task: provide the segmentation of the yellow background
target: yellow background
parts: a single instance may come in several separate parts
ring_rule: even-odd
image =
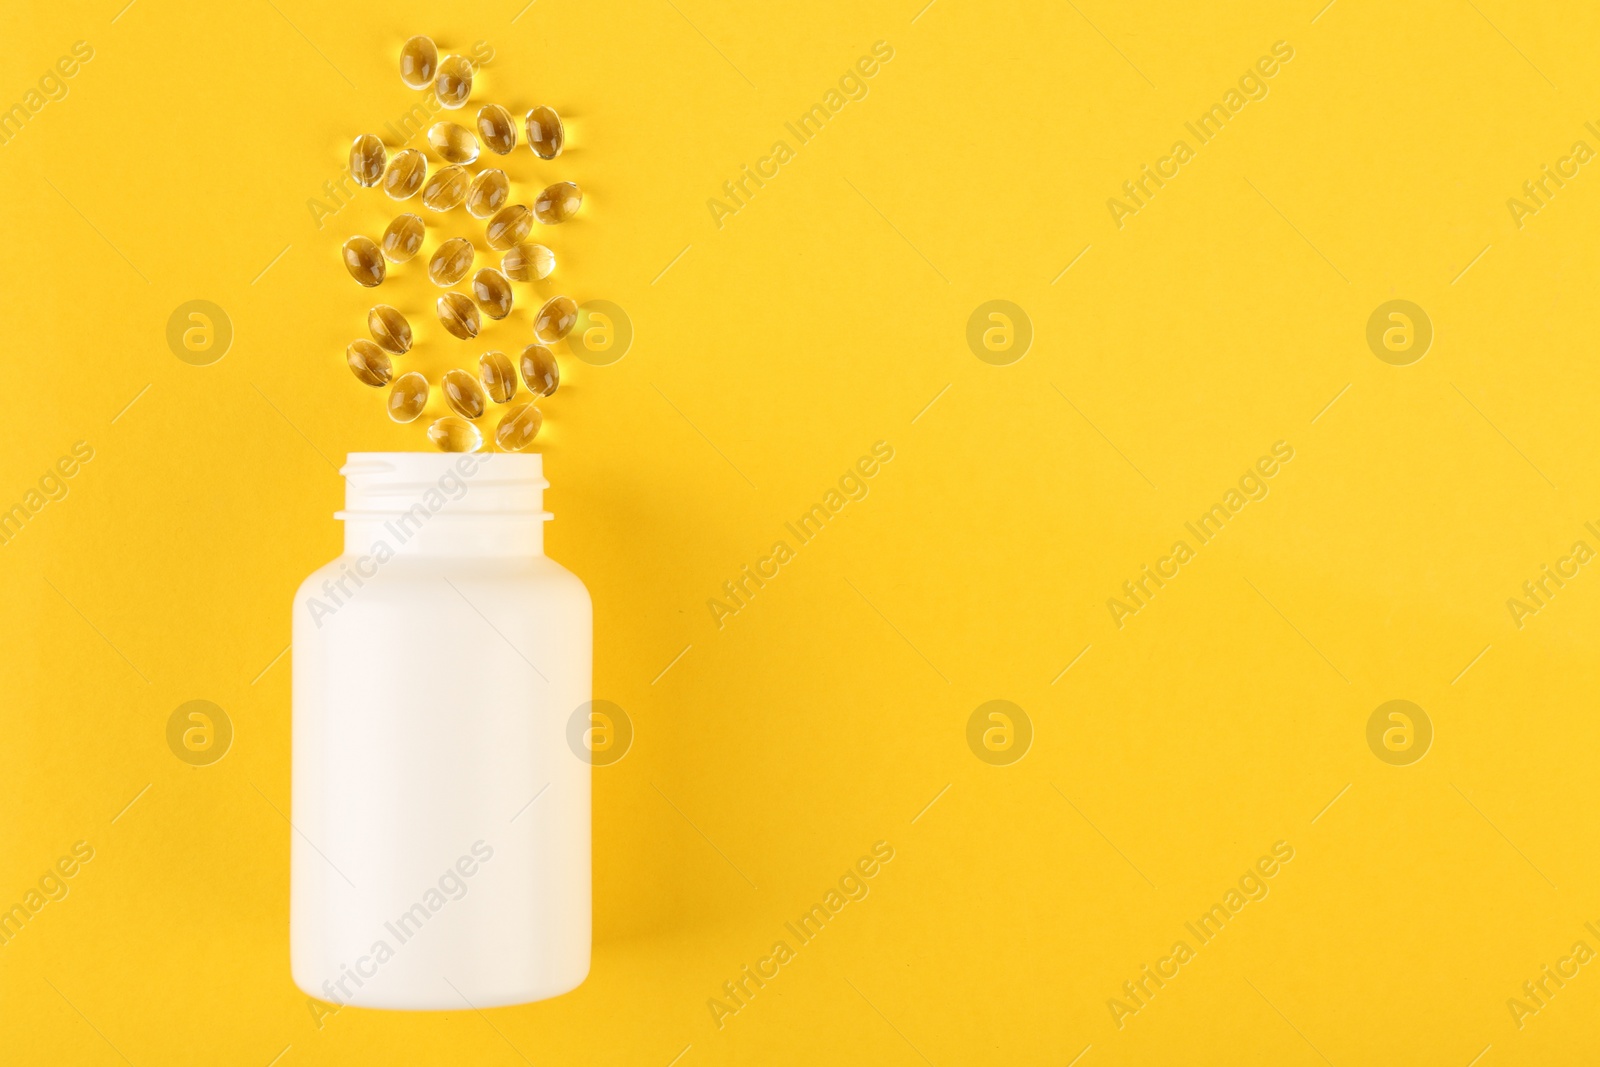
[[[9,105],[80,39],[96,54],[0,153],[7,415],[0,504],[14,504],[80,439],[96,455],[0,554],[6,803],[0,827],[0,905],[15,902],[79,839],[96,855],[0,954],[0,1013],[15,1062],[172,1064],[497,1063],[971,1063],[1590,1064],[1600,972],[1591,962],[1519,1030],[1505,1002],[1600,924],[1594,785],[1600,577],[1591,563],[1519,631],[1505,604],[1600,519],[1593,292],[1600,186],[1593,162],[1518,230],[1505,203],[1600,120],[1600,18],[1582,3],[1269,4],[904,2],[752,5],[703,0],[454,4],[104,3],[6,5],[0,100]],[[339,267],[340,241],[380,230],[396,207],[372,189],[318,228],[306,203],[342,170],[350,137],[400,116],[417,98],[395,73],[399,43],[413,32],[496,50],[474,98],[569,115],[573,147],[555,163],[514,156],[516,195],[568,178],[589,194],[579,220],[550,234],[559,272],[536,291],[617,302],[637,332],[621,362],[592,368],[561,349],[563,388],[546,406],[551,555],[585,579],[596,603],[596,695],[626,708],[637,734],[626,759],[594,772],[595,952],[591,978],[574,994],[525,1008],[405,1015],[345,1010],[318,1023],[288,975],[289,598],[300,578],[337,553],[343,453],[424,447],[421,426],[395,427],[341,361],[371,299]],[[1105,205],[1279,39],[1296,50],[1269,86],[1119,231]],[[1280,439],[1296,458],[1120,631],[1105,604]],[[750,1004],[718,1029],[706,1005],[880,839],[896,857]],[[896,457],[720,631],[705,605],[880,439]],[[1106,1005],[1280,839],[1296,857],[1121,1030]],[[425,370],[525,342],[529,307],[470,346],[431,330],[418,261],[377,294],[414,314]],[[219,703],[237,732],[221,762],[192,769],[166,747],[167,717],[191,698]],[[1364,342],[1368,315],[1395,297],[1425,308],[1436,338],[1420,363],[1388,366]],[[1436,733],[1420,763],[1390,767],[1366,746],[1367,717],[1390,698],[1420,704]],[[180,363],[164,338],[169,314],[191,298],[224,307],[236,338],[214,366]],[[1025,359],[993,367],[967,347],[967,317],[991,298],[1024,307],[1036,334]],[[1035,735],[1021,762],[991,767],[967,748],[968,716],[992,698],[1024,708]],[[881,39],[895,58],[805,147],[784,130]],[[782,137],[796,158],[719,229],[705,203]],[[461,211],[429,235],[477,230]]]

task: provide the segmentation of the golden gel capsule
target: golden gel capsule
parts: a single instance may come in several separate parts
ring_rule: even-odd
[[[478,111],[476,123],[478,135],[484,145],[497,154],[502,155],[509,154],[516,145],[517,137],[516,128],[511,115],[505,108],[497,104],[487,104]]]
[[[398,377],[390,392],[387,403],[388,413],[391,419],[399,423],[410,423],[420,416],[426,405],[430,391],[427,380],[420,372],[412,371]]]
[[[469,185],[469,178],[464,167],[452,165],[438,170],[428,177],[422,189],[422,202],[428,209],[441,212],[451,210],[463,202]]]
[[[525,205],[514,204],[504,208],[489,221],[486,228],[486,240],[492,249],[505,250],[523,242],[531,230],[533,222],[533,215]]]
[[[428,141],[440,158],[451,164],[470,164],[479,157],[479,143],[470,130],[454,122],[441,121],[433,125],[428,132]]]
[[[439,63],[435,87],[438,100],[444,108],[453,110],[462,107],[467,101],[471,93],[473,74],[473,68],[470,61],[458,55],[451,55],[446,57]]]
[[[535,336],[544,343],[552,343],[566,336],[576,323],[578,310],[576,303],[566,296],[556,296],[547,301],[536,315],[534,325]]]
[[[425,225],[419,216],[407,213],[397,216],[389,225],[382,236],[382,254],[393,263],[407,262],[416,255],[422,245],[425,233]]]
[[[549,248],[540,244],[532,243],[518,245],[506,251],[501,259],[501,270],[509,279],[526,282],[544,279],[552,273],[555,265],[555,256]]]
[[[540,222],[549,225],[561,223],[571,219],[578,211],[582,202],[582,192],[576,184],[571,182],[562,182],[551,185],[540,193],[534,204],[534,211]]]
[[[408,322],[398,310],[390,306],[381,304],[370,308],[368,315],[368,323],[369,331],[379,347],[393,354],[404,354],[411,348],[413,340],[412,332]]]
[[[385,146],[375,135],[363,134],[354,139],[350,153],[350,173],[360,186],[367,187],[376,186],[382,179],[387,159]]]
[[[512,310],[513,296],[511,285],[504,275],[492,268],[485,268],[478,271],[473,277],[472,286],[473,295],[485,315],[496,320],[504,319]]]
[[[520,451],[528,447],[536,437],[542,425],[542,414],[533,403],[524,403],[508,411],[499,422],[495,435],[495,443],[502,449],[508,451]]]
[[[405,84],[411,88],[419,90],[427,88],[433,80],[438,66],[438,58],[436,46],[430,37],[419,35],[406,40],[400,54],[400,73]]]
[[[562,122],[554,110],[546,106],[537,106],[526,114],[525,126],[528,143],[535,154],[546,160],[552,160],[561,154],[564,144],[564,130]]]
[[[436,305],[436,312],[441,323],[450,334],[462,340],[469,340],[475,337],[479,330],[479,316],[476,308],[468,297],[458,292],[447,292],[438,298]]]
[[[355,376],[366,385],[378,387],[388,384],[392,376],[392,365],[389,357],[373,342],[363,339],[357,339],[347,346],[347,362]]]
[[[559,369],[553,353],[542,344],[531,344],[524,348],[519,360],[523,380],[535,397],[549,396],[556,390],[559,382]]]
[[[376,243],[367,237],[358,235],[350,238],[344,243],[342,251],[344,263],[351,276],[364,287],[376,287],[385,280],[386,268],[383,257]]]
[[[423,184],[426,171],[426,159],[419,150],[407,149],[396,154],[389,163],[383,179],[383,187],[390,197],[397,200],[407,199],[416,194]]]
[[[508,402],[516,394],[518,386],[516,372],[511,362],[501,351],[490,351],[479,358],[480,377],[484,387],[491,399],[500,404]]]
[[[460,281],[471,268],[475,254],[472,244],[464,238],[451,238],[440,245],[430,259],[428,271],[432,282],[441,287],[449,287]]]
[[[428,430],[428,438],[439,450],[447,452],[475,452],[481,449],[483,443],[482,436],[477,427],[470,422],[454,416],[443,416],[431,424]]]
[[[488,218],[500,210],[509,198],[509,180],[505,173],[498,169],[485,169],[473,180],[466,199],[467,208],[470,214],[478,218]]]
[[[485,394],[477,379],[465,370],[455,368],[445,372],[441,381],[441,388],[448,406],[459,415],[468,419],[479,419],[487,409]]]

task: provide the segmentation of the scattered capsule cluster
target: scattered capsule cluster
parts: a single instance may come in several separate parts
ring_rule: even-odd
[[[349,154],[350,175],[361,187],[380,188],[397,203],[419,198],[425,211],[444,215],[463,205],[471,217],[484,223],[483,240],[500,262],[481,263],[475,242],[464,236],[446,236],[426,259],[427,278],[442,291],[434,305],[442,331],[459,341],[475,341],[487,321],[505,320],[517,301],[512,283],[543,281],[553,273],[557,260],[549,247],[529,240],[535,225],[557,225],[575,217],[584,195],[573,181],[550,184],[528,205],[511,202],[511,183],[505,171],[490,164],[518,148],[519,128],[510,110],[496,103],[485,103],[471,126],[450,119],[436,122],[426,130],[427,145],[439,162],[431,172],[425,152],[409,147],[393,152],[373,133],[356,136]],[[560,370],[550,347],[571,332],[578,318],[577,304],[566,295],[546,299],[533,318],[533,338],[514,359],[498,349],[481,354],[472,370],[453,368],[442,374],[436,386],[450,412],[428,425],[427,438],[443,452],[476,451],[486,446],[478,422],[499,408],[492,444],[505,451],[522,451],[534,443],[544,420],[537,402],[556,392]],[[423,416],[434,387],[419,370],[396,374],[394,360],[413,351],[412,325],[398,309],[380,302],[366,316],[369,336],[349,343],[346,360],[358,382],[388,391],[388,416],[407,424]],[[376,241],[364,235],[351,236],[342,247],[343,262],[352,279],[365,288],[381,287],[392,269],[417,258],[429,228],[422,215],[409,211],[396,215]],[[441,56],[431,38],[417,35],[404,43],[399,62],[401,79],[414,90],[432,90],[443,109],[457,112],[471,100],[474,74],[472,61],[458,55]],[[520,129],[529,149],[542,161],[558,159],[566,143],[562,118],[549,106],[528,110]]]

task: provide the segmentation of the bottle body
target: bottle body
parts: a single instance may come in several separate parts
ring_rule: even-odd
[[[427,477],[459,457],[408,454],[383,476],[400,488],[347,513],[346,553],[308,578],[295,598],[293,634],[293,773],[291,869],[291,959],[295,983],[316,998],[340,1004],[410,1010],[478,1008],[545,999],[576,987],[588,972],[590,948],[590,764],[568,744],[568,721],[590,701],[592,624],[589,596],[579,580],[542,554],[542,515],[529,512],[525,493],[505,486],[527,478],[529,456],[477,456],[472,475],[457,475],[430,511]],[[403,506],[420,484],[421,509]]]

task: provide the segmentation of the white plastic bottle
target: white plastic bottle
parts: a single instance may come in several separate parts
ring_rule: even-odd
[[[412,1010],[480,1008],[540,1000],[571,990],[587,975],[590,957],[590,764],[569,742],[569,725],[591,701],[592,614],[583,583],[543,554],[542,457],[536,454],[352,453],[342,471],[346,479],[345,552],[301,584],[293,608],[293,789],[291,819],[291,959],[294,982],[311,996],[340,1005]]]

